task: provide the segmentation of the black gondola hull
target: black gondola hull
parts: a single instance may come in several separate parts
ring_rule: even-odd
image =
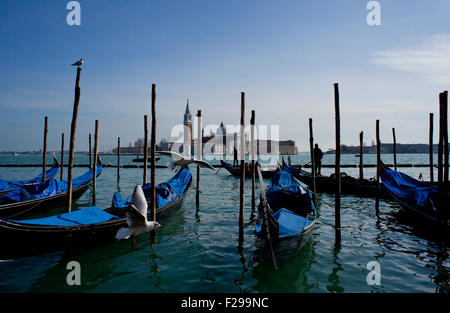
[[[231,165],[228,163],[221,160],[221,164],[223,168],[225,168],[228,172],[234,176],[239,177],[241,176],[241,170],[240,166],[235,166]],[[261,170],[261,173],[264,178],[270,178],[273,176],[274,170]],[[252,171],[247,168],[246,167],[245,176],[247,178],[251,178],[252,176]]]
[[[96,246],[104,243],[117,241],[115,237],[118,230],[123,227],[128,227],[125,217],[103,223],[65,227],[63,226],[47,226],[26,224],[0,219],[0,258],[14,258],[63,250],[82,249]],[[181,208],[184,198],[187,193],[191,182],[189,184],[184,194],[173,202],[156,210],[157,220],[162,220]],[[104,211],[113,214],[122,213],[120,209],[111,208]],[[150,218],[150,211],[147,217]]]

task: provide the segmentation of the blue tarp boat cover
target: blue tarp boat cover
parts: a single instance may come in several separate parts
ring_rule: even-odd
[[[304,229],[314,221],[306,218],[307,214],[314,213],[314,206],[312,200],[311,194],[301,187],[300,183],[287,171],[282,169],[277,169],[274,174],[270,184],[266,192],[266,198],[270,208],[274,211],[273,216],[278,222],[279,238],[282,238],[294,236],[302,232]],[[259,236],[263,236],[262,227],[262,220],[255,227],[255,233]]]
[[[431,207],[435,212],[436,210],[435,203],[437,206],[438,186],[436,185],[430,186],[403,173],[387,168],[383,167],[380,173],[381,178],[384,186],[392,192],[397,197],[401,200],[411,203],[416,207],[423,208]]]
[[[67,181],[59,181],[54,179],[50,179],[45,181],[34,184],[28,184],[23,186],[19,189],[14,190],[9,193],[5,195],[0,197],[6,199],[10,202],[18,202],[27,201],[31,200],[44,198],[56,195],[67,192]],[[93,168],[84,174],[72,180],[72,185],[74,189],[80,186],[89,182],[93,177]],[[102,166],[98,164],[97,169],[97,177],[102,171]]]
[[[185,191],[192,176],[192,175],[188,167],[183,167],[170,179],[166,182],[160,184],[156,186],[157,204],[158,208],[162,207],[174,201],[181,196],[182,196]],[[113,196],[112,205],[113,207],[120,208],[127,207],[131,200],[131,196],[123,200],[117,191]],[[151,184],[146,184],[142,186],[145,196],[148,200],[150,198]]]
[[[279,238],[283,238],[295,236],[301,233],[306,227],[310,225],[313,221],[306,218],[307,217],[300,216],[286,209],[282,208],[273,214],[274,218],[278,221],[279,227]],[[261,237],[263,233],[262,230],[262,219],[255,227],[255,231],[256,235]]]
[[[75,226],[93,224],[101,223],[116,219],[118,219],[118,217],[110,214],[95,206],[91,207],[85,208],[79,210],[67,213],[42,218],[25,220],[16,221],[12,220],[12,222],[15,222],[23,224],[41,225],[52,226]]]
[[[37,183],[41,182],[43,177],[42,172],[41,174],[32,179],[27,180],[13,181],[9,181],[1,179],[0,180],[0,192],[5,191],[16,189],[21,187],[26,184],[30,184]],[[57,173],[59,169],[58,167],[52,167],[51,169],[47,170],[46,171],[46,178],[54,177]]]
[[[290,165],[286,164],[284,164],[283,167],[283,169],[287,171],[289,174],[294,175],[294,176],[299,174],[298,170],[294,167]]]

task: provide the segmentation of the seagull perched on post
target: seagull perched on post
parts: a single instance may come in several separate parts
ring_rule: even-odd
[[[162,227],[158,222],[154,221],[147,221],[147,211],[148,207],[146,199],[143,191],[141,185],[136,185],[132,198],[130,205],[125,213],[128,227],[124,227],[119,229],[116,234],[116,239],[127,239],[132,235],[132,246],[135,247],[135,242],[134,235],[138,235],[147,232],[153,231],[154,229]]]
[[[205,161],[201,160],[193,159],[185,159],[181,154],[171,151],[157,151],[156,153],[158,154],[167,155],[171,157],[171,158],[176,161],[168,163],[168,167],[172,170],[173,170],[178,167],[184,167],[192,163],[195,163],[201,166],[209,168],[213,170],[215,170],[215,168],[211,165]]]
[[[78,66],[78,67],[82,65],[83,63],[83,58],[82,58],[76,62],[70,65],[74,66]]]

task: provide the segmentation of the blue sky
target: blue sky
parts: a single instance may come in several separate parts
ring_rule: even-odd
[[[152,82],[157,84],[158,139],[169,136],[173,126],[182,122],[186,99],[190,99],[191,111],[202,110],[204,124],[234,124],[240,121],[240,91],[246,91],[246,120],[248,124],[251,109],[256,110],[256,124],[279,124],[281,139],[294,139],[302,152],[308,150],[308,118],[314,118],[315,139],[326,149],[334,147],[334,118],[333,83],[340,83],[341,105],[341,142],[348,144],[357,144],[359,131],[363,130],[367,144],[374,140],[375,120],[381,119],[381,141],[392,142],[391,128],[396,127],[397,141],[407,143],[428,142],[428,112],[438,112],[438,93],[450,87],[450,0],[423,1],[399,0],[381,1],[381,26],[367,26],[367,0],[328,1],[274,0],[221,0],[157,1],[81,0],[81,26],[69,26],[66,22],[66,1],[0,1],[0,150],[37,150],[41,148],[44,116],[49,115],[49,150],[59,150],[61,132],[69,136],[73,102],[75,69],[68,65],[82,57],[85,61],[81,81],[81,96],[77,131],[76,150],[88,150],[88,132],[93,132],[95,118],[100,120],[100,150],[112,150],[119,135],[123,146],[143,135],[143,114],[150,114],[150,92]]]

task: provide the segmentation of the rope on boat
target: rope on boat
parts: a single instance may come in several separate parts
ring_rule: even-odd
[[[92,187],[91,188],[90,184],[87,185],[91,192],[95,194],[96,194],[96,190],[95,192]]]

